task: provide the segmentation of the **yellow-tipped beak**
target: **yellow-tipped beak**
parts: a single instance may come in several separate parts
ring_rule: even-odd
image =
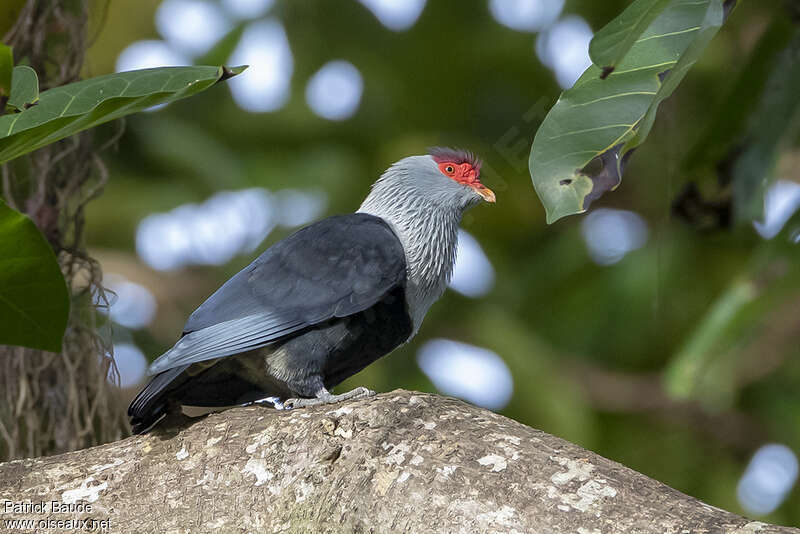
[[[490,189],[486,187],[481,184],[474,186],[475,191],[482,196],[485,201],[491,203],[496,203],[496,198],[494,192]]]

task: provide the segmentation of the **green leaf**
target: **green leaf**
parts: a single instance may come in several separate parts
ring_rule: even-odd
[[[60,351],[69,313],[69,293],[53,250],[33,222],[26,216],[14,210],[0,200],[0,345],[19,345],[56,352]]]
[[[715,365],[717,357],[730,349],[725,343],[736,337],[731,334],[734,327],[743,328],[737,320],[751,303],[758,297],[759,293],[754,283],[749,280],[736,280],[713,304],[680,350],[667,365],[664,377],[665,389],[671,397],[682,400],[704,396],[713,405],[726,397],[726,390],[732,381],[726,373],[722,373],[724,366]],[[729,361],[728,370],[734,365]]]
[[[781,148],[792,140],[796,134],[800,125],[800,46],[800,30],[797,30],[792,41],[780,55],[766,83],[758,107],[750,118],[743,146],[733,165],[732,176],[735,218],[739,223],[761,218],[764,207],[764,195],[774,176],[773,170]]]
[[[38,77],[34,69],[28,66],[17,66],[13,69],[11,93],[8,104],[21,112],[38,100],[39,96]]]
[[[229,68],[208,66],[190,67],[165,67],[110,74],[54,88],[41,93],[38,104],[19,113],[0,117],[0,164],[78,132],[158,104],[171,102],[203,91],[218,81],[226,79],[243,71],[246,67]]]
[[[671,0],[636,0],[617,17],[595,34],[590,44],[589,53],[593,63],[602,68],[601,78],[605,78],[612,72],[628,53],[637,40],[642,36],[655,19],[669,4]]]
[[[10,96],[11,92],[13,61],[13,51],[11,47],[0,43],[0,98]],[[0,115],[3,111],[2,106],[0,106]]]
[[[614,71],[605,79],[600,78],[601,70],[596,64],[589,67],[571,89],[564,91],[541,125],[535,137],[529,162],[533,184],[546,209],[548,224],[565,216],[586,211],[593,200],[619,185],[627,156],[646,138],[652,126],[659,104],[672,93],[723,23],[724,15],[722,0],[671,0],[668,6],[636,41]]]

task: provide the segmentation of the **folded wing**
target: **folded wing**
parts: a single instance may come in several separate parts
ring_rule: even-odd
[[[273,343],[297,332],[337,317],[343,317],[366,310],[378,302],[399,285],[405,285],[406,265],[403,247],[396,235],[384,220],[368,214],[358,213],[328,218],[306,227],[272,246],[248,266],[233,277],[209,298],[191,315],[184,328],[184,335],[177,343],[150,366],[149,373],[156,374],[177,367],[248,351]]]

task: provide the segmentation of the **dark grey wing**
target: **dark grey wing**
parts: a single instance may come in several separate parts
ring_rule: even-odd
[[[399,285],[405,285],[406,263],[402,245],[394,232],[385,221],[372,215],[356,213],[324,219],[301,230],[272,246],[247,267],[230,279],[191,315],[184,328],[184,335],[175,346],[160,357],[150,366],[149,373],[155,374],[172,368],[252,350],[276,341],[292,333],[336,317],[348,316],[370,308]]]

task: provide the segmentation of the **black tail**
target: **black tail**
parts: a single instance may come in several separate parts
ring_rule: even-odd
[[[133,400],[128,409],[128,413],[133,434],[143,434],[151,429],[161,418],[165,416],[169,407],[169,398],[164,395],[169,387],[173,382],[189,365],[169,369],[156,375]]]

